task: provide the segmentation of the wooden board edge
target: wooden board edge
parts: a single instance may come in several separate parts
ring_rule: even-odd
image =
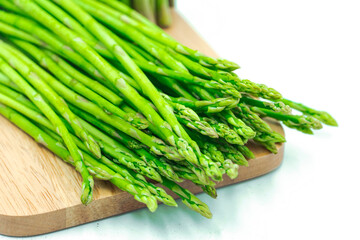
[[[72,227],[132,211],[146,207],[144,204],[137,202],[129,193],[124,199],[124,195],[118,194],[113,196],[96,200],[88,206],[84,206],[80,204],[69,208],[40,214],[23,216],[18,216],[0,215],[0,234],[11,236],[31,236],[43,234],[60,230]],[[283,160],[285,144],[278,145],[278,153],[265,155],[255,159],[249,160],[249,167],[240,167],[239,172],[239,177],[233,180],[225,176],[223,181],[217,184],[216,188],[220,188],[261,176],[274,170],[280,166]],[[179,184],[196,194],[203,192],[200,188],[188,181]],[[170,193],[175,199],[179,198],[175,194]]]

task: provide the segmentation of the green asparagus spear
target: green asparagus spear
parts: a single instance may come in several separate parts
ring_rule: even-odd
[[[141,30],[141,32],[156,40],[165,45],[169,46],[176,51],[182,54],[186,55],[202,64],[206,66],[213,66],[224,69],[229,70],[234,70],[239,68],[238,64],[222,59],[217,59],[207,56],[196,50],[191,49],[181,44],[164,32],[163,30],[152,24],[148,23],[149,21],[143,18],[137,18],[137,21],[123,14],[125,12],[130,12],[122,6],[119,8],[119,3],[117,7],[120,11],[116,11],[101,3],[91,0],[82,0],[82,2],[88,4],[86,5],[100,10],[118,21],[122,21],[135,28]],[[107,2],[112,4],[112,6],[115,6],[115,3],[108,1]]]
[[[35,66],[28,61],[23,54],[21,60],[20,60],[18,52],[12,47],[4,42],[0,42],[0,46],[1,50],[0,55],[10,63],[16,69],[20,72],[22,76],[28,80],[43,96],[46,96],[46,98],[57,110],[67,121],[70,124],[76,135],[82,139],[90,151],[96,155],[99,159],[101,156],[101,152],[99,146],[92,136],[83,129],[77,118],[70,110],[67,106],[63,99],[48,85],[46,84],[50,82],[47,78],[44,78],[44,71],[40,68]],[[16,54],[17,55],[13,54],[14,49]]]
[[[311,116],[319,120],[325,124],[332,126],[338,126],[337,122],[336,121],[330,114],[326,112],[313,109],[304,105],[300,103],[297,103],[287,99],[281,99],[280,101],[301,112],[304,114]]]
[[[148,196],[148,194],[144,193],[144,189],[137,186],[133,184],[119,174],[113,171],[109,168],[103,164],[94,159],[84,152],[79,151],[84,157],[84,161],[87,169],[96,177],[104,180],[108,180],[121,189],[128,192],[134,196],[136,200],[146,204],[150,211],[155,211],[157,207],[156,199],[152,196]],[[32,137],[38,142],[42,144],[61,158],[66,162],[72,164],[77,168],[77,166],[73,159],[67,150],[62,144],[51,137],[35,125],[21,115],[10,108],[4,105],[0,104],[0,113],[11,121],[27,133]]]
[[[143,15],[145,17],[150,21],[154,23],[156,22],[156,13],[154,10],[153,1],[149,0],[133,0],[133,8]]]
[[[250,109],[254,112],[258,113],[259,114],[264,117],[267,116],[287,123],[287,126],[292,126],[301,128],[306,129],[321,129],[322,125],[319,120],[311,116],[301,115],[294,115],[286,114],[275,112],[271,110],[266,109],[257,107],[251,107]]]
[[[79,36],[68,29],[47,13],[33,3],[25,0],[20,0],[15,3],[25,11],[25,12],[44,24],[51,30],[66,41],[78,51],[82,53],[84,57],[97,67],[101,73],[119,89],[124,95],[128,99],[139,109],[141,110],[150,122],[156,122],[159,130],[167,141],[171,144],[176,146],[181,154],[182,154],[190,161],[199,164],[191,148],[185,142],[175,138],[173,134],[169,131],[168,126],[155,111],[152,107],[148,107],[148,102],[131,87],[126,82],[116,69],[115,69],[107,62],[94,50],[89,47]],[[93,25],[88,24],[88,28],[91,26],[92,33],[96,33],[97,36],[105,42],[107,47],[112,46],[119,46],[113,42],[115,45],[109,43],[113,41],[108,35],[105,29],[94,20],[92,19]],[[71,11],[81,19],[90,17],[75,5],[67,1],[58,1],[58,4],[62,4],[61,6],[67,7],[66,9]],[[163,115],[171,118],[171,115],[177,121],[175,116],[171,114],[170,109],[165,107],[167,104],[159,104],[165,101],[161,98],[155,98],[157,91],[156,89],[155,92],[149,91],[146,93],[150,96],[158,103],[159,109],[163,110]],[[127,65],[134,68],[136,74],[139,73],[138,68],[122,49],[120,46],[115,48],[117,55]],[[141,75],[135,76],[144,80]],[[144,84],[147,86],[154,87],[150,84]],[[176,127],[175,131],[180,132]]]
[[[1,84],[10,88],[14,91],[21,92],[21,89],[13,82],[4,74],[0,71],[0,84]]]
[[[93,179],[84,165],[83,160],[80,154],[79,155],[79,150],[74,142],[65,126],[60,119],[39,93],[28,84],[21,76],[0,57],[0,68],[2,72],[6,73],[9,78],[18,86],[21,88],[26,95],[46,116],[57,129],[58,133],[60,134],[69,150],[77,170],[80,172],[83,179],[81,200],[83,204],[87,205],[91,202],[94,182]],[[0,48],[0,53],[2,53],[3,48]]]
[[[36,38],[31,35],[30,35],[25,32],[13,27],[12,26],[2,22],[0,22],[0,33],[11,36],[16,38],[23,39],[27,41],[38,45],[42,45],[42,43]]]
[[[157,19],[157,24],[160,26],[165,28],[170,26],[172,23],[171,11],[168,0],[158,0],[156,1],[157,7],[156,11]]]
[[[19,46],[25,51],[26,51],[37,60],[40,65],[51,72],[68,87],[73,89],[80,94],[95,103],[100,107],[107,111],[120,117],[129,122],[136,127],[140,129],[144,129],[147,128],[148,124],[146,120],[130,114],[127,114],[119,108],[97,94],[69,75],[63,70],[49,57],[43,52],[39,49],[28,43],[18,40],[13,40],[14,43]]]

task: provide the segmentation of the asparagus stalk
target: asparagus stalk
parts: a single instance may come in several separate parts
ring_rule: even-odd
[[[247,147],[243,145],[244,146],[240,145],[236,145],[234,146],[238,149],[237,150],[241,151],[239,152],[248,159],[254,159],[255,157],[254,153]]]
[[[7,86],[0,84],[0,93],[5,94],[13,99],[23,102],[24,105],[32,109],[32,110],[39,111],[37,107],[26,97],[20,93],[9,88],[9,86]]]
[[[0,33],[7,35],[9,35],[16,38],[23,39],[27,41],[38,45],[42,45],[42,43],[36,38],[31,35],[30,35],[25,32],[11,26],[11,25],[1,22],[0,23]]]
[[[15,49],[2,42],[0,42],[1,54],[8,62],[11,62],[11,65],[20,72],[22,76],[26,78],[44,97],[45,95],[48,100],[67,121],[71,126],[77,136],[81,138],[85,143],[89,150],[93,153],[99,158],[101,157],[101,152],[99,146],[92,136],[83,129],[77,118],[70,110],[67,106],[63,99],[50,87],[49,87],[45,81],[50,82],[47,77],[44,73],[46,73],[42,69],[38,67],[33,64],[28,64],[31,62],[25,60],[27,59],[22,53],[22,60],[19,59],[18,51],[15,51],[16,55],[12,53]]]
[[[108,167],[89,156],[87,153],[79,151],[84,157],[84,161],[87,169],[98,178],[105,180],[108,180],[121,189],[128,192],[134,196],[136,200],[145,204],[146,204],[150,211],[155,211],[157,207],[156,199],[152,196],[148,196],[148,194],[144,193],[144,189],[137,186],[133,184],[124,178],[119,174],[113,171]],[[77,168],[77,166],[67,149],[63,146],[61,142],[58,142],[20,114],[16,112],[10,108],[4,105],[0,104],[0,113],[7,118],[32,137],[38,142],[46,147],[57,155],[64,160],[64,161],[73,165]]]
[[[132,170],[125,167],[122,167],[116,164],[110,160],[104,157],[102,157],[99,161],[101,162],[110,168],[114,171],[120,174],[126,179],[128,179],[136,184],[147,188],[156,198],[158,200],[169,206],[173,206],[177,207],[177,204],[175,200],[168,194],[167,194],[165,190],[149,182],[147,182],[145,178]]]
[[[220,137],[225,139],[228,142],[232,144],[236,144],[243,145],[244,143],[241,137],[233,130],[226,124],[219,122],[213,118],[207,117],[202,117],[201,120],[209,123],[216,132]]]
[[[229,110],[225,110],[221,115],[220,117],[223,116],[229,124],[233,126],[233,128],[238,134],[246,139],[252,139],[256,134],[256,132],[254,131],[241,120],[241,119],[236,117],[233,112]]]
[[[145,17],[137,11],[131,8],[131,4],[125,4],[116,0],[100,0],[101,2],[105,3],[111,8],[109,9],[114,9],[113,12],[127,16],[130,18],[128,19],[133,19],[146,25],[151,28],[158,28],[158,26],[154,24],[154,23],[150,21]]]
[[[176,159],[181,158],[175,150],[167,146],[160,145],[153,141],[153,138],[145,134],[128,123],[122,119],[118,117],[106,114],[103,110],[91,102],[76,94],[67,88],[55,79],[53,78],[33,63],[28,59],[23,56],[23,60],[27,59],[27,63],[31,65],[41,77],[49,83],[55,89],[62,94],[66,100],[101,119],[127,134],[134,137],[138,140],[142,142],[151,148],[151,150],[157,154],[163,154],[171,159]]]
[[[92,124],[93,124],[110,135],[121,141],[128,146],[129,146],[133,145],[132,141],[127,139],[130,138],[125,136],[120,132],[115,132],[110,128],[105,125],[107,124],[104,124],[97,120],[97,119],[82,111],[78,111],[77,109],[70,106],[72,110]],[[203,171],[195,166],[192,165],[192,169],[194,173],[198,176],[200,182],[205,185],[209,183],[209,179],[205,176]],[[157,163],[156,163],[159,168],[163,174],[166,174],[163,176],[170,176],[171,180],[177,181],[178,177],[172,173],[173,171],[166,166],[162,166]],[[139,151],[138,153],[141,157],[145,156],[145,159],[152,161],[155,159],[148,154],[144,154],[144,151]],[[181,158],[172,158],[174,159],[172,160],[179,161],[183,159]],[[153,137],[153,141],[159,143],[159,140]],[[106,139],[106,136],[103,135],[99,138],[103,139]],[[89,129],[87,130],[91,131],[93,130]],[[167,157],[168,159],[173,159],[171,158]],[[162,143],[160,142],[160,144],[164,144]]]
[[[248,166],[248,162],[243,154],[237,147],[238,146],[243,147],[245,146],[236,145],[232,145],[225,143],[221,143],[217,142],[216,144],[214,143],[213,143],[223,154],[225,159],[230,160],[234,163],[235,163],[242,166]]]
[[[48,45],[49,49],[57,51],[60,55],[64,56],[76,65],[81,68],[89,74],[94,78],[104,84],[108,87],[112,87],[111,83],[104,79],[100,72],[91,64],[85,60],[82,56],[75,52],[72,48],[65,44],[55,36],[51,33],[39,25],[35,22],[29,19],[19,15],[13,14],[7,13],[9,12],[0,11],[0,20],[6,23],[11,24],[22,30],[27,32],[35,36]],[[120,103],[117,99],[117,102],[113,102],[115,105]]]
[[[153,1],[151,0],[133,0],[133,8],[136,10],[150,21],[154,23],[156,22],[156,16],[155,18],[156,13],[154,10]]]
[[[26,95],[46,116],[57,129],[59,133],[63,139],[65,143],[68,148],[77,170],[80,172],[83,179],[81,199],[82,203],[86,205],[90,203],[92,199],[92,195],[94,182],[92,177],[89,173],[84,164],[81,155],[79,154],[79,150],[74,142],[65,126],[60,119],[39,93],[28,84],[21,76],[0,57],[0,68],[2,72],[6,73],[9,78],[17,85],[21,88]],[[3,48],[0,48],[0,55],[3,51]]]
[[[48,69],[52,73],[67,86],[98,105],[100,107],[107,111],[120,117],[129,122],[136,127],[140,129],[144,129],[148,127],[148,123],[144,118],[139,118],[135,115],[127,114],[119,108],[97,94],[69,75],[62,69],[49,57],[43,52],[34,46],[25,42],[18,40],[13,40],[13,42],[34,57],[43,68]]]
[[[4,74],[0,71],[0,84],[1,84],[10,88],[14,91],[21,92],[21,89],[13,82]]]
[[[287,124],[287,126],[299,127],[297,128],[300,129],[320,129],[323,127],[322,126],[319,120],[311,116],[301,115],[294,115],[286,114],[275,112],[271,110],[266,109],[257,107],[251,107],[250,109],[254,112],[255,112],[265,117],[265,116],[280,120]]]
[[[213,217],[207,205],[205,204],[193,194],[189,191],[188,190],[183,188],[179,185],[166,179],[164,179],[163,184],[165,186],[174,192],[181,198],[182,202],[190,208],[204,216],[208,218],[209,218]]]
[[[75,78],[79,78],[79,82],[80,81],[85,85],[91,88],[105,98],[106,98],[113,103],[117,105],[122,101],[122,99],[102,85],[97,82],[86,77],[70,66],[64,61],[62,59],[60,60],[58,56],[54,54],[51,54],[53,60],[57,62],[61,65],[68,71],[73,74]],[[46,45],[35,38],[30,35],[26,36],[28,34],[24,32],[21,33],[23,34],[13,34],[10,32],[5,32],[5,34],[10,35],[8,36],[19,38],[23,40],[28,41],[35,44],[39,46]],[[32,22],[28,22],[23,18],[19,21],[29,24]],[[0,25],[1,27],[1,23],[0,21]],[[21,27],[25,27],[25,24],[24,26]],[[17,30],[16,28],[13,29]]]
[[[81,124],[92,133],[101,144],[101,148],[105,153],[114,158],[115,161],[148,177],[156,181],[161,182],[162,180],[158,173],[151,166],[147,166],[145,162],[137,158],[136,155],[129,155],[127,148],[118,143],[114,141],[105,141],[106,137],[104,137],[97,132],[92,129],[87,123],[81,120]],[[0,102],[16,110],[29,118],[34,121],[55,132],[56,130],[47,119],[37,112],[27,107],[20,102],[0,93]],[[81,141],[77,141],[77,147],[79,144],[84,145]],[[87,151],[87,148],[81,147],[82,151]],[[67,121],[63,120],[65,126]]]
[[[172,169],[171,165],[164,163],[160,161],[155,157],[151,154],[142,146],[135,140],[128,136],[116,130],[110,126],[98,120],[92,116],[76,108],[72,108],[73,111],[83,119],[97,127],[106,133],[113,138],[119,141],[128,148],[129,148],[136,152],[138,156],[145,160],[149,164],[160,172],[161,175],[169,179],[177,182],[181,180],[179,178]],[[97,135],[109,144],[112,145],[115,143],[105,135],[98,131]],[[129,154],[132,156],[137,156],[132,152],[127,150],[127,154]]]
[[[22,11],[13,4],[10,2],[6,0],[2,1],[0,1],[0,5],[3,9],[7,9],[7,10],[15,13],[22,14]]]
[[[217,59],[209,57],[196,50],[191,49],[181,44],[171,37],[165,33],[159,28],[155,25],[149,23],[149,21],[143,18],[136,18],[137,20],[127,17],[123,12],[129,12],[129,10],[124,9],[124,6],[119,7],[120,4],[117,4],[112,1],[104,0],[121,11],[116,11],[112,9],[105,5],[93,0],[80,0],[84,3],[86,2],[87,5],[100,10],[113,18],[118,21],[122,21],[135,28],[140,30],[143,33],[163,44],[169,46],[176,51],[180,53],[188,56],[203,65],[208,66],[213,66],[228,70],[234,70],[239,68],[238,64],[222,59]],[[101,18],[105,16],[100,17]]]
[[[145,95],[149,96],[165,119],[171,124],[173,128],[177,135],[184,138],[196,151],[197,156],[199,160],[196,163],[189,158],[189,161],[193,162],[194,164],[198,164],[205,168],[205,170],[210,176],[214,176],[215,178],[220,179],[220,175],[218,170],[215,165],[210,162],[207,158],[201,155],[195,142],[191,140],[176,118],[172,112],[171,107],[162,98],[155,88],[146,77],[130,59],[124,60],[124,56],[127,57],[127,54],[121,54],[116,55],[119,61],[125,66],[127,70],[137,81],[141,85],[147,87],[142,89]],[[146,40],[146,38],[142,37],[135,31],[129,31],[132,29],[127,28],[125,24],[120,24],[120,22],[113,22],[113,24],[116,24],[116,30],[120,28],[127,33],[129,37],[137,36],[136,39],[144,40],[146,41],[139,41],[144,44],[145,49],[149,47],[148,44],[152,42]],[[163,53],[161,47],[155,51],[157,52],[151,52],[171,67],[179,68],[179,63],[174,61],[167,57],[168,55]],[[108,15],[103,16],[99,16],[104,13],[96,10],[98,9],[93,8],[85,4],[81,4],[82,7],[86,8],[87,11],[91,11],[92,14],[103,20],[103,19],[114,20]],[[109,41],[106,45],[115,46],[114,42],[110,45],[111,39],[105,37],[103,41]],[[156,45],[150,45],[150,51],[153,51],[155,49]],[[95,30],[102,27],[102,26],[98,24]],[[75,8],[75,4],[71,9],[67,8],[70,10]],[[98,35],[99,38],[104,35]],[[184,70],[181,65],[180,69]],[[96,24],[94,20],[92,24]],[[79,18],[80,22],[81,20],[80,16]]]
[[[280,101],[301,112],[304,114],[311,116],[317,119],[325,124],[332,126],[338,126],[338,125],[336,121],[330,114],[326,112],[313,109],[304,105],[300,103],[294,102],[290,100],[286,99],[281,99]]]
[[[196,112],[203,113],[209,113],[209,114],[221,112],[229,106],[237,104],[239,100],[238,99],[230,98],[218,98],[211,100],[191,100],[185,97],[176,98],[169,96],[172,102],[181,104],[196,111]]]
[[[126,82],[118,72],[94,50],[87,45],[79,36],[68,29],[47,13],[33,3],[25,0],[16,1],[17,5],[34,18],[46,25],[50,29],[66,41],[84,56],[88,60],[121,91],[123,95],[139,109],[142,111],[149,121],[157,123],[158,129],[164,136],[169,143],[177,147],[180,153],[190,161],[199,164],[195,155],[185,141],[181,141],[180,139],[176,139],[168,128],[169,127],[153,108],[148,108],[148,102],[131,87]],[[164,116],[168,119],[177,119],[171,112],[167,104],[161,97],[157,98],[157,91],[151,84],[147,84],[146,79],[138,68],[122,49],[112,38],[108,36],[107,31],[92,18],[92,24],[87,24],[89,29],[108,47],[117,50],[113,53],[119,58],[120,62],[129,68],[129,70],[134,70],[133,74],[136,80],[144,80],[146,84],[143,84],[151,90],[146,92],[154,101]],[[76,5],[68,1],[57,1],[61,6],[73,13],[80,22],[91,17]],[[182,129],[174,128],[178,135]]]
[[[45,51],[45,53],[55,61],[57,65],[70,75],[70,76],[79,81],[83,84],[97,93],[104,98],[105,98],[113,104],[117,106],[121,104],[122,100],[119,96],[112,91],[107,88],[99,82],[95,81],[82,73],[75,68],[59,56],[49,51]]]
[[[259,116],[259,115],[250,110],[250,108],[246,105],[242,103],[241,102],[238,106],[237,111],[235,112],[247,125],[252,127],[256,132],[265,132],[271,134],[273,131],[269,125],[262,119]]]
[[[202,134],[203,135],[208,136],[211,138],[219,138],[219,136],[217,132],[210,126],[210,124],[204,121],[200,121],[194,120],[191,119],[180,115],[177,115],[179,122],[190,129],[192,129]]]
[[[282,102],[271,102],[263,101],[259,99],[255,99],[250,97],[247,97],[243,96],[240,100],[240,102],[251,106],[258,107],[271,110],[275,112],[285,113],[286,114],[290,114],[291,112],[291,108],[290,106],[285,104]]]
[[[157,7],[156,5],[157,21],[158,25],[165,28],[170,26],[172,22],[171,11],[169,4],[169,0],[157,0],[156,3]]]
[[[224,148],[219,144],[220,146],[217,147],[214,143],[209,141],[203,137],[196,134],[190,132],[190,135],[199,143],[200,147],[206,155],[211,156],[211,158],[215,160],[220,166],[220,170],[221,168],[231,179],[235,179],[238,175],[238,170],[239,166],[236,164],[244,165],[239,163],[241,162],[239,161],[233,161],[235,159],[230,158],[229,160],[227,155],[227,153],[218,150],[218,148],[220,149]],[[236,160],[240,157],[236,156],[235,154]],[[227,144],[225,144],[229,146],[231,145]]]
[[[201,87],[211,89],[215,89],[220,92],[224,95],[226,95],[237,98],[241,96],[239,92],[234,89],[233,87],[225,83],[226,84],[219,83],[215,81],[211,81],[202,79],[198,77],[193,76],[189,73],[185,72],[179,72],[171,70],[150,64],[145,62],[139,61],[135,61],[137,64],[143,71],[172,78],[182,82],[185,84],[192,84],[197,85]],[[168,81],[164,78],[159,78],[158,80]]]
[[[54,3],[52,1],[34,0],[37,4],[50,13],[70,29],[80,34],[85,38],[94,42],[97,42],[97,39],[87,31],[84,27],[68,14]]]

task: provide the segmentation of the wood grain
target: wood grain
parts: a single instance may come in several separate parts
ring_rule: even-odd
[[[53,154],[39,145],[23,132],[4,118],[0,116],[0,234],[15,236],[28,236],[51,232],[134,210],[145,207],[144,205],[134,200],[130,194],[121,191],[109,183],[102,181],[96,181],[94,193],[94,201],[88,206],[83,206],[80,201],[81,181],[80,175],[69,165],[62,161]],[[284,145],[278,145],[279,153],[275,155],[270,153],[263,148],[252,144],[250,147],[256,155],[256,159],[251,160],[249,168],[241,167],[239,177],[233,181],[227,178],[216,186],[221,187],[259,176],[271,171],[280,165],[283,159]],[[184,44],[201,51],[212,56],[216,56],[215,52],[206,44],[178,14],[174,13],[174,25],[167,30],[170,34]],[[181,184],[196,194],[202,190],[189,182],[185,182]],[[275,122],[271,122],[271,126],[278,131],[283,133],[281,126]]]

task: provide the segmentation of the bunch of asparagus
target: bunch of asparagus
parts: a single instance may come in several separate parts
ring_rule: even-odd
[[[336,122],[328,113],[316,110],[284,98],[274,89],[239,77],[233,72],[240,66],[225,59],[215,59],[183,45],[172,38],[157,26],[121,2],[114,0],[1,0],[0,8],[0,113],[65,161],[75,167],[83,178],[81,200],[84,205],[91,203],[94,184],[93,177],[109,181],[121,189],[133,195],[136,200],[145,204],[151,211],[155,211],[158,200],[170,206],[178,206],[173,198],[161,187],[151,182],[158,182],[178,195],[187,206],[208,218],[212,216],[209,208],[192,193],[178,184],[187,179],[200,187],[214,199],[217,194],[214,186],[225,174],[232,178],[237,178],[239,165],[248,166],[248,160],[255,157],[246,145],[250,140],[259,143],[273,153],[277,152],[276,144],[285,141],[284,136],[272,130],[263,118],[268,117],[282,122],[287,126],[312,135],[312,129],[320,129],[323,123],[336,126]],[[292,108],[300,113],[293,115]]]
[[[133,8],[144,16],[149,20],[154,23],[156,23],[160,26],[165,28],[170,26],[172,22],[171,11],[171,7],[175,6],[174,5],[174,0],[119,0],[123,3],[128,6]]]

